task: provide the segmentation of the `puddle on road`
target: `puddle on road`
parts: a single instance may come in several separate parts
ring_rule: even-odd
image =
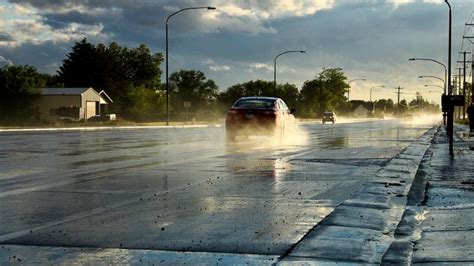
[[[76,168],[91,165],[101,164],[108,163],[119,163],[125,161],[135,160],[139,160],[147,157],[143,156],[127,155],[123,155],[121,156],[109,157],[91,160],[87,160],[75,162],[71,164],[71,167]]]

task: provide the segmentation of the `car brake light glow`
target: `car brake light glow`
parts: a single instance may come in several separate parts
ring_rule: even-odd
[[[264,114],[267,115],[275,115],[276,113],[276,111],[274,110],[267,110],[269,111],[264,111]]]

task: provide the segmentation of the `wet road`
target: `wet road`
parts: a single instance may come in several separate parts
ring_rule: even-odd
[[[393,120],[330,125],[303,124],[300,131],[281,144],[263,136],[226,145],[224,128],[146,129],[30,133],[0,133],[0,244],[12,244],[63,247],[90,247],[271,255],[280,256],[286,253],[338,205],[347,199],[365,183],[375,179],[375,172],[430,128],[432,124],[408,124]]]

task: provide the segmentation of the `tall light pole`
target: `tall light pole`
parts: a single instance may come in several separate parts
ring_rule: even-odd
[[[277,86],[276,82],[277,70],[277,58],[282,55],[289,53],[304,53],[307,51],[301,50],[290,50],[281,53],[276,56],[275,55],[274,62],[274,95],[276,98],[276,90]]]
[[[207,6],[200,6],[198,7],[194,7],[184,8],[173,13],[167,17],[166,22],[166,112],[167,116],[166,125],[169,125],[169,75],[168,68],[169,70],[168,63],[168,27],[170,18],[179,13],[187,10],[202,9],[212,10],[216,9],[215,7]]]
[[[436,60],[427,58],[410,58],[409,61],[418,61],[416,60],[425,61],[430,61],[438,64],[444,67],[445,74],[444,81],[445,79],[444,86],[444,94],[446,94],[446,86],[447,74],[447,70],[446,65]]]
[[[446,0],[445,1],[449,8],[449,19],[448,42],[448,76],[446,82],[448,82],[448,95],[452,95],[451,74],[451,47],[452,25],[452,11],[450,3]],[[454,122],[453,120],[454,106],[450,106],[453,104],[449,102],[449,106],[447,112],[447,131],[449,143],[449,153],[452,157],[454,155],[453,148],[453,132]]]
[[[348,82],[349,87],[348,90],[348,103],[350,100],[350,84],[351,82],[360,81],[366,81],[366,80],[365,78],[362,78],[358,79],[353,79],[349,81]]]
[[[382,85],[376,85],[378,86],[374,86],[370,88],[370,102],[372,102],[372,89],[377,88],[383,88],[386,86]]]

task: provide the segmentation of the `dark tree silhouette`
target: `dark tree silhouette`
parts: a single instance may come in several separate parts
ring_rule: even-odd
[[[191,110],[195,111],[212,109],[216,106],[218,92],[218,88],[214,81],[206,78],[203,72],[196,70],[181,70],[170,75],[171,103],[174,111],[177,112],[183,109],[183,104],[185,100],[191,102]]]
[[[151,51],[143,44],[136,48],[131,49],[126,47],[123,47],[114,42],[107,46],[102,44],[94,45],[90,43],[85,38],[79,42],[76,42],[71,51],[63,61],[63,63],[58,72],[59,81],[63,83],[65,87],[92,87],[98,91],[104,90],[114,99],[115,111],[127,116],[129,111],[129,107],[133,105],[132,100],[129,95],[133,89],[140,87],[137,91],[143,91],[143,89],[149,89],[155,91],[160,89],[161,73],[160,65],[163,61],[163,57],[161,53],[151,54]],[[142,97],[134,97],[139,100]]]

